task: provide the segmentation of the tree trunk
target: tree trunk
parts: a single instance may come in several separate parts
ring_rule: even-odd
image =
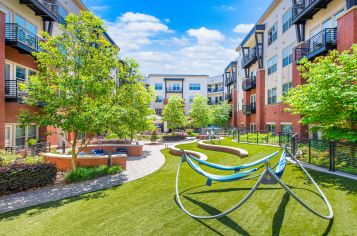
[[[71,149],[72,153],[70,154],[72,154],[71,163],[72,170],[75,170],[77,167],[77,132],[74,132],[74,136],[72,145]]]

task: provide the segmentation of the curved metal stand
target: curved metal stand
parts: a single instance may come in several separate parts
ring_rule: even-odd
[[[178,204],[182,211],[191,217],[195,219],[215,219],[223,217],[236,210],[248,200],[258,188],[260,184],[265,182],[274,179],[274,182],[278,183],[293,197],[304,207],[311,212],[318,216],[322,218],[328,219],[332,219],[334,215],[332,208],[328,200],[322,191],[311,176],[296,158],[294,155],[291,155],[296,164],[301,168],[311,181],[318,191],[323,199],[329,210],[329,215],[323,215],[319,213],[312,208],[307,204],[302,201],[292,190],[281,181],[279,177],[275,175],[274,171],[270,168],[268,164],[258,180],[253,187],[245,197],[239,202],[235,205],[229,209],[219,214],[213,215],[204,216],[200,215],[195,215],[189,212],[183,205],[180,198],[179,187],[179,180],[180,170],[184,159],[182,157],[177,170],[176,179],[176,199]]]

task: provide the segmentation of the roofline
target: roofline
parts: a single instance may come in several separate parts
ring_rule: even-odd
[[[264,24],[260,24],[256,23],[251,30],[246,36],[243,40],[238,46],[236,49],[237,52],[242,46],[243,45],[247,42],[256,31],[260,30],[264,31],[265,30],[265,26]]]
[[[120,50],[120,48],[110,36],[106,30],[103,34],[104,36],[112,45]]]
[[[161,77],[209,77],[209,75],[201,75],[185,74],[149,74],[148,77],[154,77],[152,76]]]
[[[238,65],[237,64],[237,61],[231,61],[225,69],[224,71],[228,71],[226,70],[234,64]]]

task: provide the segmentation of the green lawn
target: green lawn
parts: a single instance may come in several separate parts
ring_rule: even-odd
[[[0,235],[177,235],[231,235],[235,234],[254,235],[357,235],[357,182],[316,172],[311,172],[316,181],[320,185],[330,201],[335,212],[335,219],[331,221],[319,218],[305,209],[284,191],[279,185],[263,186],[240,208],[226,217],[218,220],[210,220],[200,221],[192,219],[183,213],[177,206],[174,199],[176,169],[180,158],[170,155],[165,149],[166,163],[159,171],[147,177],[123,185],[119,187],[77,197],[7,214],[0,216]],[[230,183],[216,183],[210,187],[206,187],[204,178],[196,174],[185,164],[182,171],[180,188],[183,193],[183,203],[193,212],[197,214],[215,214],[230,207],[242,198],[254,184],[255,180]],[[189,149],[204,152],[212,162],[231,165],[251,161],[262,157],[276,150],[276,147],[259,146],[247,144],[238,144],[224,139],[220,144],[235,146],[248,150],[250,156],[244,159],[228,154],[198,149],[195,144],[182,145],[181,148]],[[289,165],[282,179],[302,198],[324,214],[328,211],[312,186],[296,167]]]

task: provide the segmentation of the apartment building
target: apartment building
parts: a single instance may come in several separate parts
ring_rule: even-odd
[[[225,83],[226,90],[225,97],[226,102],[231,105],[231,118],[229,122],[229,126],[234,127],[237,122],[238,118],[238,79],[237,81],[238,75],[238,66],[237,61],[231,61],[227,66],[224,71]]]
[[[38,35],[40,31],[45,31],[54,36],[60,34],[59,24],[63,23],[66,16],[71,13],[79,14],[81,10],[87,10],[86,6],[79,0],[0,0],[0,29],[2,33],[0,35],[0,126],[0,148],[26,145],[27,140],[31,138],[39,139],[50,142],[52,146],[60,145],[64,138],[61,134],[61,130],[55,130],[50,127],[37,127],[36,124],[26,127],[21,127],[17,118],[21,111],[27,105],[22,103],[21,95],[18,89],[18,82],[26,82],[37,70],[37,66],[32,53],[39,50],[39,41],[41,40]],[[32,111],[37,111],[42,108],[39,104],[39,107],[32,107]],[[114,45],[113,40],[105,33],[105,37]]]
[[[224,100],[224,76],[222,75],[216,75],[218,76],[213,76],[208,78],[207,81],[207,92],[208,104],[211,105],[216,105],[220,103]]]
[[[194,98],[196,95],[200,94],[207,97],[207,83],[208,75],[194,75],[162,74],[151,74],[144,78],[144,82],[148,88],[150,86],[155,90],[155,99],[153,103],[152,101],[151,107],[155,112],[157,116],[156,125],[157,127],[161,127],[163,131],[167,131],[166,127],[161,120],[162,114],[163,109],[169,98],[174,95],[179,96],[183,98],[185,103],[185,114],[188,115],[190,109]]]
[[[352,44],[357,43],[357,1],[349,0],[275,0],[265,12],[237,48],[238,53],[239,51],[237,76],[238,120],[232,119],[236,127],[245,128],[253,130],[266,130],[274,132],[291,132],[298,133],[301,137],[306,137],[308,128],[299,124],[300,117],[286,111],[287,106],[281,102],[281,96],[291,88],[304,83],[297,69],[300,60],[305,57],[311,60],[318,56],[324,55],[333,49],[344,50],[350,48]]]

